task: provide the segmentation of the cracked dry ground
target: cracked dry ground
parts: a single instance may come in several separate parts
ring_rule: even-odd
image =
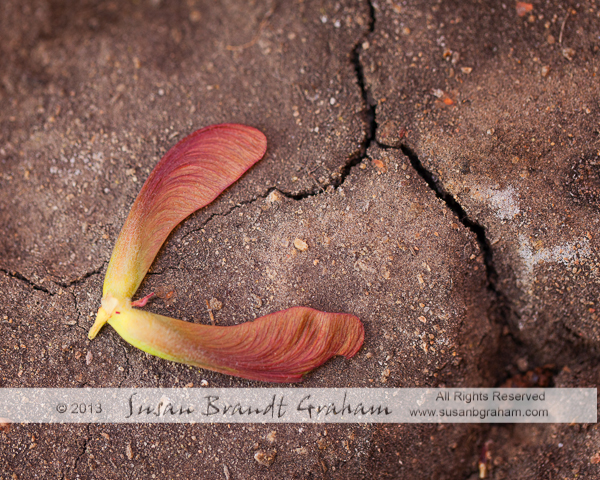
[[[139,292],[161,292],[151,310],[196,322],[209,322],[204,300],[217,298],[224,306],[214,314],[219,325],[234,324],[294,305],[353,313],[365,321],[366,344],[353,360],[335,359],[305,378],[304,387],[375,387],[541,385],[589,387],[598,386],[598,211],[600,199],[599,6],[596,1],[533,2],[531,11],[520,17],[513,2],[460,1],[210,2],[113,1],[3,0],[0,4],[0,387],[176,387],[208,381],[211,387],[257,386],[250,382],[159,360],[127,345],[108,327],[91,343],[85,337],[99,303],[103,276],[116,236],[143,181],[167,148],[195,129],[218,122],[239,122],[259,127],[270,141],[266,157],[209,207],[191,216],[170,237]],[[492,440],[489,479],[599,478],[600,436],[597,425],[456,425],[16,425],[0,434],[0,478],[207,478],[401,478],[474,479],[482,446]],[[257,450],[277,453],[269,467],[253,460]],[[309,244],[305,253],[293,249],[295,237]]]

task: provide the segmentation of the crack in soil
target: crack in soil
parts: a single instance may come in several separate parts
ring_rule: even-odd
[[[376,118],[376,103],[373,99],[369,90],[366,85],[363,65],[360,59],[360,54],[363,49],[362,44],[375,29],[375,11],[372,2],[368,0],[369,17],[367,29],[354,46],[350,54],[350,60],[353,66],[356,76],[356,81],[359,88],[364,105],[362,113],[365,126],[365,135],[357,151],[349,155],[348,159],[343,167],[341,167],[339,176],[329,184],[336,189],[342,186],[352,169],[359,164],[366,158],[368,149],[375,139],[375,135],[377,127]],[[316,190],[293,195],[285,192],[281,192],[285,197],[295,200],[300,200],[324,193],[328,185],[324,185]]]
[[[95,269],[85,273],[81,276],[75,279],[68,282],[51,282],[64,288],[68,288],[74,286],[80,285],[82,283],[87,279],[93,276],[101,273],[107,261],[102,261],[101,265]]]
[[[17,279],[25,283],[35,290],[44,292],[52,296],[56,294],[51,292],[47,289],[37,284],[20,273],[15,271],[12,272],[3,268],[0,268],[0,272],[5,273],[8,277]],[[55,282],[50,282],[53,283]]]
[[[501,384],[506,378],[508,367],[512,366],[515,356],[520,351],[532,360],[535,356],[530,348],[514,335],[511,326],[511,319],[518,315],[507,295],[499,289],[498,274],[494,263],[492,246],[487,236],[485,227],[470,218],[460,203],[448,192],[444,188],[439,180],[433,173],[426,169],[414,151],[404,144],[397,148],[384,145],[379,145],[385,149],[399,149],[409,160],[413,168],[422,179],[426,182],[428,186],[446,205],[456,216],[461,223],[475,235],[483,255],[484,264],[486,269],[487,287],[492,293],[495,299],[492,309],[495,315],[490,319],[494,322],[508,328],[508,334],[514,345],[510,347],[500,345],[496,353],[499,358],[497,385]],[[533,361],[531,365],[542,366],[544,362],[537,362]]]
[[[360,53],[362,46],[362,39],[354,48],[352,52],[352,59],[365,106],[366,118],[368,129],[365,140],[359,153],[355,158],[351,158],[342,171],[342,176],[337,186],[341,185],[353,167],[359,164],[367,155],[368,148],[375,142],[380,148],[399,150],[408,158],[414,171],[424,180],[427,185],[445,204],[456,216],[462,225],[474,234],[481,250],[486,271],[487,287],[492,293],[495,299],[492,305],[492,311],[496,314],[490,319],[502,325],[510,327],[510,319],[516,313],[511,306],[511,301],[499,288],[498,273],[494,263],[493,250],[484,226],[470,218],[461,204],[447,191],[443,187],[440,181],[431,171],[427,170],[414,151],[405,144],[395,147],[382,144],[376,141],[376,134],[378,126],[376,115],[376,102],[372,99],[365,81],[363,65],[360,60]],[[513,360],[512,355],[504,358],[503,351],[511,354],[521,349],[530,357],[530,349],[511,333],[511,338],[514,343],[512,347],[504,347],[500,344],[496,353],[498,368],[497,386],[501,382]],[[375,30],[375,13],[372,1],[368,0],[371,17],[369,25],[369,34]],[[481,444],[489,433],[489,428],[481,427]],[[477,449],[473,456],[478,457],[480,453]],[[506,428],[506,424],[498,426]]]
[[[273,187],[268,189],[264,195],[259,195],[249,200],[241,201],[236,204],[232,207],[226,211],[222,213],[214,213],[209,216],[206,220],[201,223],[201,225],[193,229],[186,233],[181,237],[180,242],[182,242],[189,236],[194,233],[201,231],[209,223],[216,217],[226,217],[239,208],[244,207],[242,206],[250,205],[260,200],[266,199],[270,193],[277,190],[276,188]],[[279,192],[283,195],[289,198],[294,198],[291,196],[283,192]],[[306,194],[306,196],[311,196],[315,194]],[[165,243],[168,241],[168,237]]]
[[[498,295],[497,284],[498,275],[493,260],[493,251],[489,240],[486,235],[485,227],[469,218],[463,207],[460,204],[450,193],[446,191],[438,180],[436,176],[426,169],[421,162],[415,152],[405,145],[401,145],[398,149],[409,159],[413,168],[422,179],[426,182],[429,187],[446,205],[457,217],[462,224],[468,229],[475,234],[478,243],[483,254],[484,263],[486,268],[486,273],[488,284],[488,288]],[[382,146],[382,148],[391,149],[394,147],[387,147]]]
[[[80,310],[78,301],[77,296],[74,291],[67,292],[72,295],[74,304],[75,305],[75,309],[77,313],[77,317],[76,322],[73,326],[80,329],[84,332],[87,332],[87,329],[80,324],[80,320],[84,316]]]
[[[163,275],[168,271],[179,271],[183,268],[179,265],[175,266],[171,266],[169,265],[159,271],[151,271],[149,270],[146,274],[146,276],[158,276]],[[140,289],[142,288],[143,282],[142,283],[136,292],[136,294],[138,294]],[[134,295],[133,299],[135,297],[135,293]],[[186,234],[187,238],[188,234]],[[188,232],[191,233],[193,232]]]
[[[117,388],[121,388],[122,384],[128,379],[131,373],[131,366],[128,354],[127,346],[121,342],[120,344],[122,347],[124,351],[124,355],[126,364],[125,372],[123,377],[119,383]]]
[[[81,284],[87,279],[93,276],[101,273],[107,261],[103,261],[100,267],[85,273],[81,276],[73,280],[67,282],[55,281],[47,277],[43,280],[47,281],[58,288],[66,289]],[[56,295],[58,292],[53,292],[31,280],[21,273],[17,271],[11,271],[4,268],[0,268],[0,272],[5,273],[8,277],[17,279],[25,283],[35,290],[44,292],[52,296]]]
[[[78,465],[82,457],[85,455],[87,448],[88,443],[90,439],[90,428],[91,424],[87,424],[86,429],[87,434],[84,440],[83,446],[81,452],[80,452],[75,460],[73,469],[76,471],[78,470]],[[64,478],[64,474],[63,472],[63,476]]]
[[[356,44],[352,50],[351,55],[351,59],[356,75],[356,80],[359,87],[364,104],[363,114],[366,127],[365,136],[360,148],[354,155],[350,157],[346,165],[342,168],[339,180],[333,184],[335,188],[341,186],[353,168],[360,163],[367,155],[367,151],[373,142],[375,138],[377,128],[376,115],[376,103],[373,99],[369,90],[366,85],[366,81],[364,73],[364,68],[360,59],[360,54],[363,49],[362,44],[375,29],[375,14],[374,7],[371,1],[368,1],[369,15],[369,19],[368,28],[364,35]]]

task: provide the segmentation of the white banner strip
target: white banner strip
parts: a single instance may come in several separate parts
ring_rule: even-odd
[[[161,388],[117,389],[106,388],[64,389],[0,389],[0,423],[275,423],[597,423],[597,388],[535,388],[529,389],[453,388],[423,389],[415,388],[393,389],[369,388],[269,388],[259,389]]]

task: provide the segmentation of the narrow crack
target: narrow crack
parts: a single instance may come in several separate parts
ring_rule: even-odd
[[[495,314],[493,320],[503,327],[508,327],[508,334],[513,344],[509,349],[511,353],[520,350],[533,359],[535,356],[530,349],[518,336],[513,333],[514,325],[512,320],[518,316],[513,307],[510,298],[499,288],[498,275],[494,262],[492,245],[487,237],[485,227],[471,219],[457,200],[448,192],[444,189],[441,183],[435,175],[425,168],[414,151],[404,144],[398,147],[409,159],[413,168],[435,193],[438,198],[442,199],[450,210],[454,212],[461,223],[475,234],[478,243],[483,254],[483,258],[486,271],[487,283],[487,288],[491,291],[495,298],[493,309]],[[505,358],[502,352],[506,351],[507,346],[500,346],[499,355],[504,363],[498,371],[497,386],[507,379],[508,370],[515,358],[511,356]],[[538,366],[542,366],[544,362],[533,362]],[[395,148],[381,145],[385,149]]]
[[[123,383],[128,379],[131,372],[131,366],[128,354],[127,346],[125,345],[121,342],[120,344],[124,350],[124,354],[126,365],[124,376],[118,384],[118,388],[121,388]]]
[[[368,149],[376,138],[377,123],[376,120],[376,103],[373,99],[369,90],[366,85],[366,82],[363,65],[360,59],[360,55],[363,49],[363,43],[375,29],[375,11],[372,2],[368,0],[369,16],[368,29],[364,36],[360,39],[354,47],[351,54],[351,61],[354,67],[357,83],[360,89],[362,98],[364,103],[364,109],[363,113],[366,126],[365,136],[358,151],[353,155],[349,159],[345,165],[341,170],[339,179],[332,184],[336,188],[343,184],[353,167],[359,164],[366,156]]]
[[[383,149],[399,149],[409,160],[416,173],[426,182],[429,187],[446,205],[456,216],[461,223],[474,234],[482,252],[486,271],[487,287],[495,299],[493,307],[494,315],[493,320],[503,327],[509,327],[509,334],[515,348],[529,351],[526,345],[516,336],[512,334],[511,323],[510,319],[515,317],[515,313],[510,300],[498,287],[498,274],[494,262],[492,245],[487,237],[485,227],[470,218],[460,203],[446,190],[438,179],[433,173],[426,169],[414,151],[406,145],[402,145],[398,148],[380,145]],[[503,363],[498,370],[498,376],[496,384],[500,385],[506,378],[508,367],[512,364],[513,358],[505,359],[502,353],[504,347],[500,346],[497,353]]]
[[[408,157],[413,168],[434,192],[438,198],[442,199],[450,210],[453,211],[463,225],[475,234],[477,241],[484,256],[488,288],[504,300],[504,295],[496,289],[498,276],[493,260],[493,251],[485,231],[485,227],[470,219],[464,209],[452,195],[446,191],[434,175],[424,167],[415,152],[405,145],[398,147],[393,147],[377,143],[379,147],[385,149],[399,149]],[[375,29],[376,18],[374,6],[372,1],[368,1],[369,12],[370,16],[367,33],[353,48],[351,58],[356,74],[357,80],[365,106],[364,114],[367,127],[366,135],[358,152],[352,156],[343,168],[339,181],[333,186],[337,187],[344,183],[352,168],[360,163],[367,155],[367,150],[376,140],[376,133],[378,126],[376,116],[376,103],[372,97],[366,83],[363,66],[360,57],[363,42]],[[294,198],[305,198],[308,194],[291,197]]]
[[[463,226],[473,232],[481,250],[486,272],[487,287],[496,298],[493,307],[499,323],[508,326],[512,311],[510,299],[499,289],[498,274],[494,262],[492,246],[487,236],[485,227],[470,218],[460,203],[445,189],[433,173],[426,169],[414,151],[406,145],[395,147],[380,144],[376,140],[377,127],[376,108],[376,103],[371,97],[370,92],[365,82],[364,69],[360,59],[362,40],[354,48],[352,52],[352,59],[365,106],[365,116],[368,127],[367,134],[357,154],[350,159],[342,170],[342,174],[335,187],[339,187],[350,173],[353,167],[357,165],[367,156],[367,152],[372,143],[376,143],[380,148],[400,150],[409,160],[416,173],[425,181],[428,186],[445,204],[456,216]],[[498,384],[502,381],[503,375],[506,371],[506,361],[501,358],[501,346],[499,346],[498,357],[500,367],[497,380]],[[369,33],[373,32],[375,27],[375,15],[373,4],[369,1],[371,20],[369,24]],[[527,347],[512,335],[512,340],[517,348]],[[482,439],[490,434],[484,428],[481,434]]]
[[[85,455],[87,448],[88,443],[90,439],[90,424],[87,424],[87,426],[86,430],[87,434],[84,440],[83,446],[81,452],[80,452],[75,460],[74,467],[74,471],[76,472],[78,468],[79,463],[82,457]],[[64,472],[63,475],[64,477]]]
[[[501,295],[497,288],[497,282],[498,276],[493,259],[493,250],[489,241],[486,235],[485,227],[469,218],[463,207],[460,204],[450,193],[445,190],[435,175],[425,168],[415,152],[406,145],[401,145],[399,148],[410,161],[413,168],[422,179],[426,182],[429,187],[447,206],[457,217],[462,224],[468,229],[475,234],[478,243],[483,254],[483,258],[486,270],[488,288],[496,294]],[[383,148],[393,148],[384,146]]]
[[[443,186],[436,176],[430,171],[426,169],[414,151],[406,145],[395,147],[379,145],[383,149],[399,149],[409,160],[416,173],[426,182],[428,186],[446,205],[456,216],[465,227],[474,233],[483,255],[484,264],[486,269],[487,287],[495,297],[493,307],[495,315],[492,320],[505,327],[509,327],[509,335],[511,346],[501,341],[496,352],[497,360],[497,369],[496,387],[498,387],[511,376],[509,368],[514,365],[514,360],[519,352],[533,360],[532,369],[536,366],[542,367],[544,362],[535,361],[535,352],[533,348],[522,341],[513,331],[511,319],[518,316],[512,305],[510,298],[499,289],[498,274],[494,262],[492,246],[487,236],[485,227],[470,218],[460,203]],[[482,427],[481,436],[482,441],[490,436],[489,429]],[[569,347],[576,354],[578,350],[576,346],[568,342]],[[554,375],[560,371],[562,367],[558,366],[554,368]],[[550,387],[554,387],[554,380],[553,375],[550,380]],[[480,444],[474,456],[479,456]],[[508,425],[499,425],[503,429],[507,429]]]
[[[354,46],[349,56],[355,72],[357,85],[358,85],[364,105],[362,114],[365,125],[365,135],[357,150],[349,156],[343,167],[341,167],[339,176],[331,181],[330,185],[337,189],[343,184],[350,173],[353,167],[361,163],[366,157],[367,151],[374,141],[377,127],[376,118],[376,102],[374,101],[366,84],[363,65],[360,59],[360,55],[363,49],[362,44],[375,29],[375,11],[372,2],[368,1],[369,16],[367,30]],[[296,194],[281,192],[285,197],[295,200],[300,200],[325,193],[324,187],[319,186],[318,189]]]
[[[105,265],[108,262],[103,261],[101,265],[97,268],[91,271],[85,273],[81,276],[75,279],[68,282],[52,282],[55,284],[64,288],[68,288],[72,286],[76,286],[79,285],[92,276],[100,274],[103,270]]]
[[[65,282],[55,281],[46,277],[45,281],[47,281],[56,287],[61,287],[64,289],[81,284],[87,279],[93,276],[101,273],[107,261],[103,261],[101,266],[89,272],[84,273],[83,275],[71,281]],[[43,286],[38,284],[21,273],[17,271],[11,271],[4,268],[0,268],[0,272],[5,273],[8,277],[17,279],[25,283],[35,290],[44,292],[52,296],[56,295],[56,293],[49,290]]]
[[[35,290],[44,292],[52,296],[55,294],[51,292],[43,286],[37,284],[20,273],[15,271],[10,271],[0,267],[0,272],[5,273],[8,277],[17,279],[25,283]]]
[[[264,200],[268,197],[270,193],[276,190],[280,191],[275,188],[270,188],[264,195],[260,195],[250,200],[241,201],[236,204],[232,207],[226,211],[222,213],[213,213],[197,227],[187,232],[181,237],[180,241],[183,242],[186,238],[192,234],[200,231],[208,225],[214,218],[219,217],[225,217],[229,215],[237,209],[247,205],[250,205],[260,200]],[[289,198],[295,198],[281,191],[280,193]],[[168,239],[164,242],[167,243]],[[306,196],[312,196],[307,194]]]
[[[176,266],[171,266],[169,265],[159,271],[151,271],[149,270],[146,274],[146,276],[159,276],[164,275],[167,271],[171,271],[180,272],[182,268],[181,269],[180,265]],[[141,290],[141,285],[140,287],[136,293],[140,294],[139,293],[140,288]]]
[[[492,305],[496,315],[496,321],[505,326],[509,325],[509,319],[511,315],[510,299],[498,288],[498,274],[494,262],[492,245],[487,237],[485,227],[470,218],[462,206],[453,195],[448,192],[434,174],[426,169],[414,151],[406,145],[395,147],[380,145],[381,148],[401,150],[403,154],[407,157],[416,173],[426,182],[428,186],[445,204],[456,216],[463,226],[473,232],[482,252],[486,271],[487,287],[496,300]],[[500,343],[496,352],[498,367],[496,382],[496,386],[500,386],[502,382],[506,379],[507,367],[512,363],[512,359],[505,360],[502,355],[503,347]],[[482,425],[480,432],[481,444],[489,435],[489,428]],[[517,337],[511,336],[516,348],[523,348],[524,346]],[[479,443],[473,456],[477,458],[480,454],[481,446]],[[503,424],[501,428],[507,428]]]
[[[81,322],[81,319],[87,317],[81,312],[78,300],[78,298],[74,291],[70,291],[71,295],[72,295],[75,306],[75,309],[77,313],[78,317],[77,316],[75,327],[80,329],[87,333],[87,328],[81,325],[80,320]]]

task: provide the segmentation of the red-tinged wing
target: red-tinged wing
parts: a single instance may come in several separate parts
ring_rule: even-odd
[[[264,155],[266,150],[266,138],[261,132],[251,127],[235,124],[223,124],[208,127],[197,131],[182,140],[167,152],[148,177],[133,205],[116,243],[106,274],[102,295],[109,293],[117,299],[131,298],[139,286],[160,248],[174,227],[192,213],[210,203]]]
[[[364,330],[361,321],[353,315],[340,313],[327,313],[304,307],[296,307],[270,314],[249,322],[233,326],[212,326],[190,323],[154,314],[133,308],[128,308],[112,316],[109,322],[128,343],[149,353],[166,359],[248,379],[271,382],[293,382],[301,380],[302,376],[336,355],[343,355],[348,358],[358,352],[364,340]]]

